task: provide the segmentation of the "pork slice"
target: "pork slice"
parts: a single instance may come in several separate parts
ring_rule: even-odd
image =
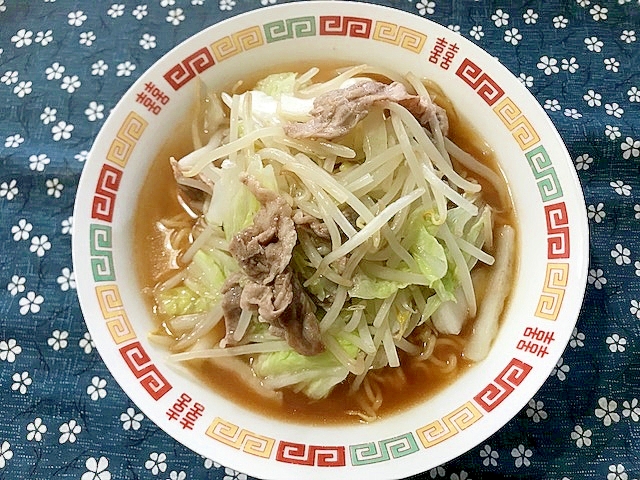
[[[292,301],[281,315],[276,318],[271,324],[271,331],[275,334],[284,337],[289,345],[298,353],[309,356],[318,354],[324,351],[324,344],[321,338],[321,334],[318,320],[315,314],[316,307],[312,300],[308,297],[296,275],[290,276],[290,283],[292,295]]]
[[[397,82],[388,84],[371,80],[359,82],[345,88],[333,90],[318,96],[314,101],[314,106],[310,113],[312,118],[306,122],[288,123],[285,127],[285,133],[294,138],[317,138],[332,139],[345,135],[363,118],[367,115],[371,106],[385,102],[394,102],[405,106],[420,122],[423,126],[427,126],[429,120],[435,116],[439,108],[427,97],[409,94],[404,86]]]
[[[240,274],[234,274],[227,279],[223,285],[221,290],[222,296],[221,304],[223,312],[225,324],[225,336],[221,344],[227,345],[236,343],[232,336],[237,328],[242,311],[241,300],[243,289],[240,282],[241,278]]]
[[[324,240],[330,240],[331,238],[329,231],[324,221],[312,216],[305,213],[301,210],[297,210],[293,216],[293,220],[295,225],[308,228],[314,235]]]
[[[261,203],[262,207],[254,216],[253,223],[233,237],[229,246],[230,252],[238,262],[244,273],[251,279],[264,285],[274,281],[277,275],[283,272],[291,260],[292,252],[297,240],[297,235],[292,217],[292,209],[283,198],[272,191],[261,187],[253,177],[246,176],[241,180],[252,192]]]

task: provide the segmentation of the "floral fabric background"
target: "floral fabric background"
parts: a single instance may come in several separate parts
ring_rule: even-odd
[[[172,47],[203,28],[245,11],[262,8],[278,0],[0,0],[0,419],[0,479],[206,479],[245,480],[247,476],[189,451],[162,432],[133,405],[109,374],[87,332],[77,300],[71,254],[73,198],[88,150],[112,107],[140,74]],[[639,0],[521,0],[507,1],[381,0],[377,2],[429,18],[476,42],[501,60],[540,101],[565,140],[583,186],[590,225],[591,258],[586,295],[580,319],[565,352],[541,390],[518,415],[501,430],[462,457],[415,478],[463,480],[487,478],[632,480],[640,478],[640,6]]]

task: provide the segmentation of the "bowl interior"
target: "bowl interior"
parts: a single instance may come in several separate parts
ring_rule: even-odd
[[[460,36],[423,18],[378,6],[337,1],[279,5],[236,17],[207,29],[169,52],[138,80],[113,111],[93,147],[81,178],[74,216],[74,265],[81,305],[88,327],[104,360],[123,389],[152,420],[179,441],[199,453],[238,470],[266,479],[347,477],[375,473],[377,479],[404,477],[436,466],[477,445],[512,418],[538,390],[557,361],[569,339],[581,305],[587,271],[588,233],[581,191],[570,158],[551,122],[528,91],[495,59]],[[133,243],[133,215],[142,183],[154,158],[188,113],[193,102],[198,77],[211,87],[225,87],[239,79],[252,78],[294,65],[362,64],[381,65],[401,73],[411,72],[435,81],[449,97],[456,109],[494,149],[496,157],[510,187],[518,219],[519,265],[505,319],[488,357],[427,401],[391,417],[366,425],[313,426],[286,423],[243,409],[205,387],[188,372],[176,369],[165,361],[166,353],[145,337],[155,327],[132,266],[141,247]],[[182,401],[185,411],[173,419],[170,413]]]

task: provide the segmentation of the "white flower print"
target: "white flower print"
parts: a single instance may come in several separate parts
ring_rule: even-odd
[[[467,472],[463,470],[460,470],[462,471],[458,474],[459,473],[452,473],[450,477],[450,480],[470,480]]]
[[[74,155],[75,160],[82,163],[86,161],[89,153],[87,150],[83,150],[78,153]]]
[[[108,9],[107,14],[112,18],[116,18],[122,16],[124,13],[125,4],[112,4],[110,8]]]
[[[423,0],[416,4],[416,8],[418,9],[419,14],[424,16],[426,14],[432,15],[435,11],[435,7],[436,5],[434,1],[431,1]]]
[[[164,8],[175,5],[175,0],[161,0],[160,2],[160,6]]]
[[[67,422],[60,425],[59,430],[61,434],[58,440],[60,444],[68,443],[75,443],[78,435],[82,430],[81,426],[77,422],[76,420],[72,419]]]
[[[19,220],[17,225],[15,225],[11,228],[11,232],[13,236],[14,241],[27,240],[29,237],[33,227],[31,223],[27,222],[25,218]]]
[[[71,235],[73,232],[73,217],[71,216],[66,219],[64,219],[61,223],[61,233],[64,235]]]
[[[101,456],[97,461],[94,457],[91,457],[86,460],[85,465],[88,471],[82,475],[81,480],[111,480],[112,477],[110,472],[107,470],[109,465],[109,460],[105,457]]]
[[[41,154],[35,155],[36,154],[29,156],[29,167],[32,171],[36,171],[40,172],[44,171],[45,167],[50,163],[50,158],[45,154]]]
[[[143,49],[147,50],[155,48],[157,44],[156,43],[156,37],[147,33],[144,33],[141,38],[139,42],[140,46],[142,46]]]
[[[56,119],[57,109],[49,107],[50,106],[45,106],[43,112],[40,116],[40,118],[44,125],[48,125],[50,123],[55,121]]]
[[[568,23],[568,19],[561,15],[554,17],[552,20],[554,28],[558,29],[562,29],[567,27]]]
[[[0,361],[6,361],[9,363],[15,362],[16,356],[22,352],[22,346],[18,345],[15,339],[12,338],[6,341],[4,340],[0,341]]]
[[[432,468],[429,472],[431,478],[434,479],[439,476],[444,477],[446,473],[446,470],[441,466],[437,466],[439,467]]]
[[[15,135],[11,135],[5,139],[5,144],[3,145],[7,148],[17,148],[24,142],[24,138],[19,134],[13,134]]]
[[[0,0],[0,13],[5,12],[7,8],[5,4],[4,6],[5,0]]]
[[[26,278],[17,275],[13,275],[10,281],[7,286],[7,289],[12,296],[14,296],[25,291]]]
[[[6,71],[0,79],[0,83],[1,82],[8,86],[18,82],[18,79],[19,75],[17,71]]]
[[[562,59],[561,62],[561,68],[566,71],[570,73],[574,73],[579,69],[579,65],[575,57],[572,57],[568,59]]]
[[[619,422],[620,418],[619,414],[616,411],[617,407],[617,403],[613,400],[609,400],[605,397],[601,397],[598,401],[599,407],[595,409],[595,416],[603,421],[604,426],[609,426],[613,423]]]
[[[126,77],[130,76],[135,69],[136,69],[136,65],[129,61],[125,61],[125,62],[118,64],[116,68],[117,68],[116,76],[120,77],[121,76],[126,76]]]
[[[126,411],[121,414],[119,418],[122,423],[122,428],[125,430],[138,430],[141,426],[141,422],[144,418],[143,414],[135,411],[134,408],[129,407]]]
[[[523,466],[528,467],[531,463],[529,459],[532,457],[533,453],[530,449],[526,449],[524,445],[520,444],[517,448],[513,448],[511,452],[512,457],[515,459],[515,465],[518,469]]]
[[[493,15],[492,13],[491,19],[494,23],[496,27],[502,27],[507,25],[508,24],[509,14],[505,12],[501,9],[497,9]]]
[[[640,276],[640,261],[635,261],[637,262],[634,262],[635,271],[635,275],[638,276]]]
[[[79,347],[83,350],[85,354],[90,354],[95,346],[90,334],[86,331],[83,336],[84,337],[80,339],[79,343]]]
[[[534,80],[532,76],[524,74],[525,73],[520,73],[518,79],[525,87],[529,88],[533,87],[534,82],[532,81]]]
[[[618,72],[620,64],[615,58],[616,57],[611,57],[603,60],[604,66],[605,64],[605,69],[614,72]]]
[[[147,5],[137,5],[132,12],[132,15],[138,20],[142,20],[148,13],[148,9]]]
[[[588,277],[587,279],[589,284],[593,284],[596,289],[601,289],[607,283],[607,279],[604,276],[603,270],[598,268],[599,269],[593,269],[589,270]]]
[[[506,30],[503,38],[505,42],[510,43],[514,46],[518,44],[521,39],[522,41],[522,34],[520,34],[518,29],[516,28],[512,28],[507,30]]]
[[[57,62],[54,62],[51,66],[46,68],[45,72],[47,80],[56,80],[60,79],[65,71],[66,70],[64,66]]]
[[[236,4],[235,0],[219,0],[219,9],[223,11],[230,11]]]
[[[176,471],[171,471],[168,480],[185,480],[186,478],[186,473],[183,471],[178,472]]]
[[[31,45],[32,42],[33,32],[29,30],[24,29],[20,29],[16,34],[11,37],[11,42],[14,43],[16,48],[20,48]]]
[[[640,220],[640,204],[636,204],[635,206],[634,204],[634,211],[636,212],[634,216],[635,219]]]
[[[551,75],[559,72],[559,68],[557,65],[558,62],[556,58],[545,56],[540,57],[539,61],[537,64],[537,68],[543,71],[546,75]]]
[[[629,249],[623,246],[623,245],[619,243],[615,245],[615,247],[610,253],[611,256],[615,261],[617,265],[627,265],[631,263],[630,256],[631,253]]]
[[[482,462],[484,466],[497,466],[498,462],[499,455],[497,451],[492,449],[490,445],[486,444],[480,451],[480,457],[484,459]]]
[[[91,46],[96,39],[97,38],[94,32],[92,31],[87,31],[89,32],[84,32],[80,33],[79,40],[79,44],[87,46]]]
[[[53,32],[52,30],[49,30],[45,31],[39,31],[36,35],[34,41],[42,46],[46,46],[47,45],[53,41]]]
[[[66,331],[61,331],[57,329],[52,332],[51,337],[47,340],[47,344],[55,351],[58,351],[66,348],[68,344],[68,339],[69,333]]]
[[[166,453],[161,453],[153,452],[149,455],[149,459],[145,463],[145,469],[150,470],[153,475],[157,475],[161,472],[165,472],[167,468],[166,459]]]
[[[8,182],[2,182],[0,185],[0,198],[3,197],[10,201],[14,199],[17,195],[19,193],[19,189],[17,187],[17,182],[14,178]]]
[[[640,90],[638,87],[634,86],[627,91],[627,94],[629,98],[629,102],[640,102]]]
[[[583,154],[579,156],[578,156],[575,161],[577,170],[588,170],[593,162],[593,158],[588,154]]]
[[[621,145],[622,155],[624,159],[628,159],[632,157],[636,158],[636,157],[640,156],[640,140],[635,140],[630,137],[626,137],[625,141]]]
[[[578,331],[577,327],[574,327],[574,328],[571,335],[569,345],[573,348],[580,347],[584,347],[585,334],[581,332]]]
[[[49,240],[47,235],[41,235],[39,236],[34,236],[31,240],[31,244],[29,250],[34,253],[39,257],[43,257],[47,251],[51,249],[51,244]]]
[[[607,14],[609,10],[605,7],[600,7],[602,6],[595,4],[589,11],[589,12],[592,16],[592,18],[596,21],[602,20],[606,20],[608,16]]]
[[[22,98],[28,95],[32,92],[32,85],[33,85],[31,81],[21,81],[14,87],[13,92],[15,94],[20,98]]]
[[[104,117],[104,105],[98,103],[94,101],[91,101],[88,106],[84,112],[88,120],[92,122],[103,119]]]
[[[75,276],[74,272],[69,269],[68,267],[64,267],[61,271],[61,275],[57,277],[57,283],[59,284],[62,291],[66,291],[70,289],[76,289],[76,283]]]
[[[566,380],[567,376],[566,374],[570,371],[570,366],[565,364],[564,363],[564,359],[561,357],[556,364],[556,365],[552,370],[550,377],[554,377],[554,376],[558,378],[558,380],[562,381]]]
[[[640,319],[640,301],[636,300],[631,300],[630,305],[631,305],[630,310],[631,314],[636,316],[636,318]]]
[[[639,399],[635,398],[630,401],[624,401],[622,405],[623,405],[623,409],[622,413],[624,418],[629,418],[633,421],[636,422],[640,421],[640,404]]]
[[[13,455],[13,451],[12,453],[10,442],[4,441],[0,444],[0,469],[4,468],[6,466],[6,462],[11,459],[12,459]]]
[[[234,470],[230,468],[226,467],[225,470],[225,475],[222,480],[247,480],[247,475]]]
[[[620,107],[618,103],[614,102],[610,104],[609,103],[605,104],[605,112],[609,115],[613,116],[617,118],[621,118],[624,113],[624,110]]]
[[[537,13],[532,9],[527,9],[527,11],[523,14],[523,18],[526,24],[535,24],[537,21],[539,17],[538,13]]]
[[[627,342],[626,338],[620,336],[620,335],[616,333],[606,338],[606,342],[610,351],[614,353],[617,352],[623,352],[626,350],[626,346]]]
[[[198,6],[204,5],[204,0],[191,0],[191,5]],[[275,3],[275,0],[270,0],[270,3]]]
[[[21,315],[25,315],[28,313],[38,313],[44,300],[43,296],[36,293],[32,291],[28,291],[26,296],[19,299],[20,313]]]
[[[627,29],[623,30],[620,36],[620,39],[624,41],[626,43],[632,43],[636,41],[637,40],[636,33],[634,30],[625,30]]]
[[[71,132],[75,129],[74,125],[69,124],[65,121],[61,121],[54,125],[51,130],[52,136],[54,141],[66,140],[72,137],[72,133]]]
[[[557,111],[561,110],[561,107],[558,100],[556,99],[547,99],[544,104],[544,108],[551,111]]]
[[[593,89],[589,89],[586,94],[583,95],[583,98],[587,103],[590,107],[601,106],[602,101],[601,103],[602,96],[601,94],[596,92]]]
[[[576,446],[579,448],[587,447],[591,445],[592,442],[591,437],[593,432],[589,429],[583,429],[581,425],[576,425],[571,433],[571,438],[576,441]]]
[[[108,69],[108,65],[106,64],[104,60],[101,59],[91,65],[91,74],[94,76],[103,76]]]
[[[573,108],[565,108],[564,112],[563,112],[565,116],[570,118],[577,119],[582,118],[582,115],[577,109]]]
[[[103,398],[107,395],[106,389],[107,381],[98,377],[99,376],[94,376],[91,381],[91,384],[87,387],[86,392],[90,397],[92,401],[96,401]]]
[[[81,85],[81,81],[77,75],[70,76],[68,75],[63,78],[61,83],[60,88],[67,91],[69,94],[74,93]]]
[[[471,29],[469,33],[469,35],[475,39],[477,41],[479,41],[485,35],[483,29],[484,28],[480,25],[474,25]]]
[[[608,467],[609,472],[607,475],[607,480],[628,480],[628,475],[625,468],[622,464],[613,465],[613,464]]]
[[[47,432],[47,428],[40,417],[38,417],[32,422],[28,424],[26,428],[28,433],[26,437],[28,441],[33,441],[40,442],[42,439],[42,435]]]
[[[618,126],[605,125],[605,136],[606,136],[611,140],[616,140],[617,138],[621,137],[621,133]]]
[[[175,26],[179,25],[185,18],[184,12],[182,8],[175,8],[177,9],[170,10],[165,20],[169,23]],[[221,0],[221,4],[220,8],[222,9],[222,0]]]
[[[610,182],[610,186],[615,189],[613,190],[618,194],[624,196],[630,196],[631,192],[632,189],[630,185],[626,184],[621,180],[616,180],[618,181],[614,181]]]
[[[13,383],[10,388],[14,391],[17,391],[24,396],[27,392],[28,388],[32,383],[32,379],[27,371],[20,373],[14,373],[12,377]]]
[[[68,17],[68,24],[72,26],[76,26],[76,27],[80,26],[87,20],[87,16],[83,11],[79,10],[74,12],[70,12],[67,17]]]
[[[60,195],[62,195],[62,190],[64,189],[64,185],[61,184],[59,179],[55,178],[49,178],[45,183],[47,187],[47,195],[54,198],[60,198]]]
[[[531,399],[528,403],[528,407],[526,411],[526,415],[531,418],[534,423],[538,423],[542,420],[547,420],[548,416],[547,412],[543,409],[545,404],[541,401],[536,401],[535,399]]]
[[[449,30],[455,33],[460,33],[461,29],[460,25],[449,24],[447,27]]]
[[[598,53],[601,52],[602,48],[604,45],[602,41],[600,40],[595,36],[590,36],[592,37],[585,38],[584,42],[588,50]]]

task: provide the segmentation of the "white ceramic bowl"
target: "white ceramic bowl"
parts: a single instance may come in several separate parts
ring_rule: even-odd
[[[282,480],[305,478],[400,478],[433,468],[471,449],[499,429],[520,410],[544,383],[568,342],[582,303],[588,260],[588,229],[580,185],[565,147],[549,119],[533,97],[508,70],[481,49],[454,32],[418,16],[374,5],[340,1],[283,4],[240,15],[208,28],[170,51],[139,79],[117,105],[96,140],[84,168],[75,205],[73,249],[75,271],[83,314],[100,354],[122,388],[145,414],[167,433],[191,449],[222,464],[257,477]],[[310,426],[278,421],[238,407],[189,376],[167,366],[166,353],[146,340],[153,323],[132,266],[137,245],[132,242],[132,220],[141,183],[166,137],[172,133],[194,98],[197,74],[213,87],[266,71],[284,60],[288,63],[308,62],[372,63],[434,79],[494,151],[511,189],[519,223],[519,266],[508,310],[489,356],[431,399],[402,412],[367,425]],[[202,408],[190,430],[166,414],[184,394],[189,398],[188,406]]]

